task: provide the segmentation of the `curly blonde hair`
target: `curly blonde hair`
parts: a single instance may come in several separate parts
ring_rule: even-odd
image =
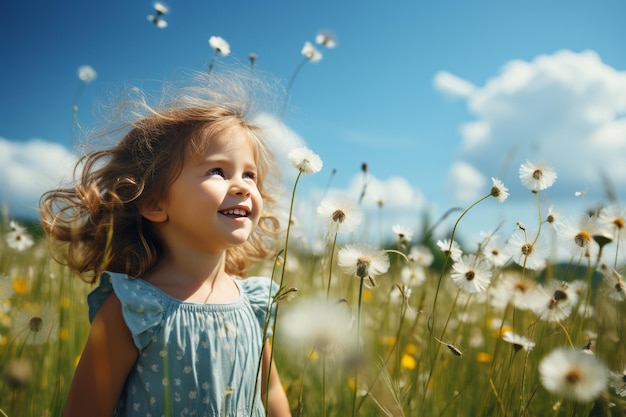
[[[52,242],[62,243],[53,252],[54,259],[72,268],[85,282],[94,283],[103,270],[123,273],[136,277],[141,276],[154,265],[163,252],[164,247],[152,223],[143,217],[140,213],[166,197],[169,187],[181,172],[185,160],[193,155],[202,154],[213,138],[230,128],[238,126],[248,133],[255,152],[258,174],[257,185],[264,202],[264,211],[257,227],[243,245],[227,249],[226,255],[226,272],[232,275],[244,276],[251,261],[265,259],[273,253],[272,239],[278,231],[279,223],[272,211],[276,204],[278,185],[278,165],[263,137],[263,130],[248,118],[249,103],[245,100],[231,101],[200,100],[196,97],[186,96],[160,111],[143,104],[150,113],[129,124],[127,132],[116,145],[107,149],[92,151],[81,158],[76,165],[73,186],[49,190],[40,198],[40,210],[43,227]]]

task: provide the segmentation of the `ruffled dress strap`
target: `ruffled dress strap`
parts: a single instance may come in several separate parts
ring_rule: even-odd
[[[136,347],[141,351],[150,344],[154,335],[158,332],[163,321],[165,307],[167,300],[158,290],[141,279],[133,278],[125,274],[109,272],[103,272],[100,277],[98,286],[91,291],[87,297],[89,312],[89,319],[91,323],[95,316],[108,296],[114,292],[121,304],[123,318],[132,335]]]
[[[243,279],[235,280],[241,289],[243,294],[248,300],[262,330],[267,321],[268,325],[266,334],[266,338],[272,335],[272,330],[276,309],[273,300],[279,289],[279,285],[268,277],[251,277]],[[270,307],[269,316],[268,315],[268,307]]]

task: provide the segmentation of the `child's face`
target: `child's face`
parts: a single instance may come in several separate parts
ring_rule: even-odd
[[[263,209],[263,201],[256,184],[257,168],[252,144],[245,131],[237,126],[228,129],[218,137],[212,139],[205,153],[186,160],[179,176],[169,188],[167,198],[160,206],[166,216],[159,226],[167,248],[181,248],[187,246],[206,253],[218,253],[230,247],[244,243],[257,225]]]

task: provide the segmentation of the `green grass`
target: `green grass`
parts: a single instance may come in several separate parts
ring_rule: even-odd
[[[355,317],[359,303],[359,279],[344,275],[336,265],[329,265],[330,247],[325,255],[314,255],[295,242],[290,250],[283,280],[284,287],[298,289],[279,301],[274,355],[295,416],[618,416],[625,411],[626,403],[609,388],[594,401],[579,402],[552,394],[542,386],[538,372],[540,360],[555,348],[570,347],[580,350],[592,338],[591,350],[610,370],[621,372],[626,364],[625,333],[626,302],[611,301],[600,290],[602,277],[595,272],[594,261],[550,266],[542,274],[512,266],[494,268],[492,286],[502,279],[505,271],[522,274],[527,283],[584,280],[590,292],[583,290],[572,314],[560,322],[539,321],[533,312],[509,306],[502,311],[493,308],[484,293],[469,296],[457,288],[449,277],[449,265],[431,241],[425,240],[437,258],[432,267],[423,270],[424,283],[402,282],[401,271],[407,264],[403,257],[390,253],[391,266],[388,272],[378,278],[378,287],[363,291],[359,332],[353,323],[334,344],[336,348],[325,351],[289,337],[289,331],[281,326],[281,318],[290,313],[306,300],[327,290],[328,278],[332,277],[329,301],[344,299]],[[66,269],[50,259],[43,237],[35,238],[35,245],[21,252],[10,248],[4,240],[10,226],[4,221],[0,244],[0,279],[8,281],[11,295],[0,298],[0,410],[9,417],[61,415],[65,397],[88,330],[86,295],[90,288]],[[58,323],[44,343],[33,345],[30,338],[40,328],[32,321],[18,329],[19,317],[37,317],[45,304],[52,305],[53,314],[41,318],[43,324]],[[533,340],[537,344],[531,351],[517,350],[500,338],[506,328]],[[584,318],[577,313],[578,307],[587,303],[594,307],[594,314]],[[361,339],[362,350],[345,352],[346,347],[353,346],[358,332]],[[398,288],[405,284],[411,289],[411,295],[404,298]],[[271,270],[271,265],[256,267],[264,271]],[[425,236],[415,236],[414,242],[424,241]],[[392,243],[386,249],[399,249]]]

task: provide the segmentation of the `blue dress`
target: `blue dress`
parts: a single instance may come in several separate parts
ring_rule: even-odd
[[[278,287],[270,278],[254,277],[235,281],[240,293],[239,299],[229,304],[201,304],[181,301],[172,297],[144,280],[117,273],[105,272],[100,277],[99,285],[88,295],[89,317],[91,322],[108,295],[113,291],[121,302],[123,318],[140,353],[127,379],[116,409],[115,416],[177,417],[182,416],[203,416],[258,417],[266,415],[260,397],[261,378],[259,368],[266,319],[270,297],[275,295]],[[271,321],[265,336],[270,335]]]

